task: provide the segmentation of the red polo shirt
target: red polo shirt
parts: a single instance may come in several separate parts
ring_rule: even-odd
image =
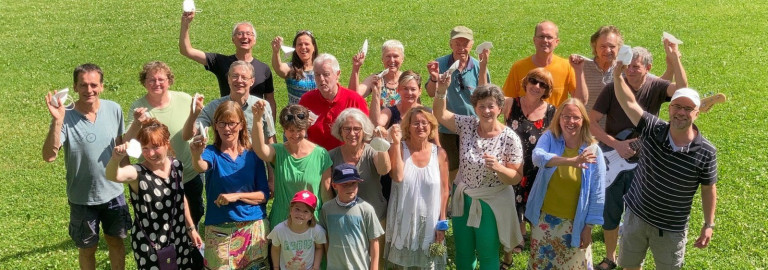
[[[331,130],[333,124],[340,113],[347,108],[358,108],[368,116],[368,111],[367,102],[359,95],[355,92],[337,84],[338,91],[334,99],[329,101],[322,96],[319,90],[315,89],[303,94],[300,100],[299,104],[307,108],[319,117],[314,125],[310,126],[307,132],[309,140],[323,147],[328,151],[343,144],[332,135]]]

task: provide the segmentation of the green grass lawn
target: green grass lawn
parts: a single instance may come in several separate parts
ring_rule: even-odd
[[[490,62],[493,83],[502,84],[512,62],[532,54],[533,27],[538,21],[549,19],[560,25],[560,43],[556,51],[559,55],[590,54],[589,37],[600,25],[613,24],[622,29],[626,44],[647,47],[657,58],[652,72],[661,73],[664,69],[661,31],[671,32],[685,42],[680,48],[691,86],[703,94],[722,92],[729,96],[729,101],[716,107],[697,122],[700,129],[719,149],[719,200],[714,238],[709,248],[702,250],[692,248],[702,223],[700,199],[695,200],[686,255],[686,269],[761,269],[768,265],[767,196],[768,180],[768,121],[763,114],[768,104],[760,93],[767,89],[768,43],[762,32],[768,28],[768,5],[761,1],[646,1],[624,2],[600,1],[533,2],[501,1],[392,1],[388,2],[340,1],[223,1],[197,0],[197,7],[204,10],[196,16],[191,29],[192,46],[208,51],[231,53],[230,30],[235,22],[249,20],[255,24],[259,37],[254,56],[267,64],[270,60],[269,41],[278,34],[290,40],[298,29],[310,29],[317,38],[319,51],[333,53],[342,64],[342,85],[347,83],[353,55],[367,37],[373,46],[362,72],[368,74],[381,70],[377,46],[387,39],[400,39],[406,47],[404,67],[426,74],[426,62],[448,53],[449,30],[456,25],[466,25],[474,30],[476,43],[491,40],[494,44]],[[67,233],[68,211],[62,158],[51,164],[42,161],[40,151],[50,120],[43,98],[46,91],[72,86],[71,72],[75,66],[87,62],[98,63],[105,70],[105,91],[102,98],[118,101],[125,109],[145,91],[138,81],[138,73],[143,63],[153,60],[166,61],[173,69],[177,79],[171,90],[205,94],[209,99],[218,95],[215,77],[198,64],[178,54],[177,43],[182,1],[82,1],[78,0],[46,1],[0,1],[0,88],[3,92],[0,102],[0,176],[0,218],[0,269],[77,269],[77,251]],[[599,261],[605,253],[600,229],[594,232],[594,260]],[[284,82],[275,79],[278,108],[287,104]],[[104,241],[97,256],[99,269],[109,269]],[[516,257],[515,268],[524,269],[527,256],[526,252]],[[131,254],[127,255],[128,269],[136,268]],[[424,102],[431,105],[431,99],[423,97]]]

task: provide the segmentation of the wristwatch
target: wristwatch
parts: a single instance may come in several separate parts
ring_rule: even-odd
[[[705,222],[703,225],[703,229],[709,228],[714,229],[715,227],[715,223],[709,223]]]

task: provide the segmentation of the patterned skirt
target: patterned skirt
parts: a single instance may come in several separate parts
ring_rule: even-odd
[[[267,220],[261,220],[242,222],[235,222],[205,226],[205,264],[209,269],[218,270],[241,269],[270,269],[267,260],[268,249],[267,240],[268,231]]]
[[[573,228],[573,221],[569,219],[564,219],[541,212],[538,225],[532,227],[531,236],[531,247],[530,258],[528,264],[528,269],[593,269],[592,258],[591,245],[585,249],[581,249],[577,247],[570,247]]]

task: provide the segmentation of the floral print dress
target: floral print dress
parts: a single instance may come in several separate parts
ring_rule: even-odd
[[[553,105],[546,103],[547,106],[544,118],[533,121],[529,120],[523,112],[520,97],[514,99],[514,101],[510,110],[510,114],[506,118],[506,125],[512,129],[520,138],[523,149],[524,162],[523,169],[523,178],[519,184],[514,186],[516,197],[516,202],[518,207],[524,207],[526,203],[538,170],[533,164],[532,159],[532,152],[535,147],[537,142],[540,137],[548,128],[553,117],[556,109]]]

